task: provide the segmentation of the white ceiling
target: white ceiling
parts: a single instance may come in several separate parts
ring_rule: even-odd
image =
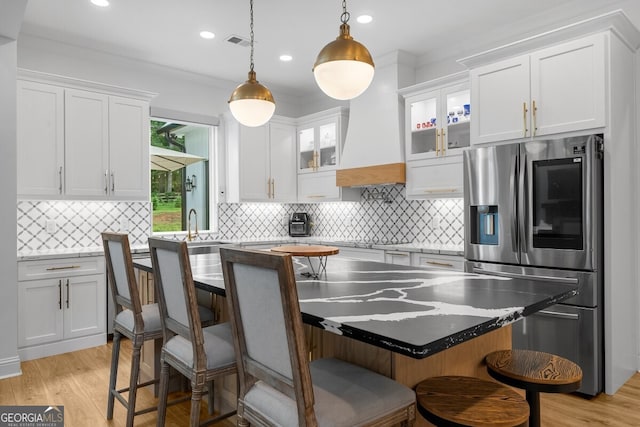
[[[112,0],[108,8],[98,8],[86,0],[29,0],[22,28],[23,33],[124,56],[239,83],[245,81],[249,65],[249,49],[230,44],[224,40],[231,34],[249,37],[249,0]],[[611,0],[395,0],[349,0],[346,6],[351,13],[351,34],[368,48],[374,57],[399,49],[414,54],[422,65],[448,57],[457,58],[552,27],[604,10],[608,10],[621,1]],[[258,80],[267,85],[288,89],[293,93],[306,93],[316,89],[311,69],[319,50],[338,35],[341,2],[337,0],[254,0],[255,64]],[[366,25],[357,23],[355,18],[362,13],[372,14],[374,21]],[[202,40],[198,34],[204,28],[217,34],[213,40]],[[284,53],[292,55],[294,60],[285,64],[277,58]]]

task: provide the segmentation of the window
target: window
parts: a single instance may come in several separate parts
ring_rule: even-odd
[[[152,229],[153,233],[186,231],[190,212],[195,211],[195,216],[191,215],[191,227],[194,231],[196,218],[198,230],[215,230],[216,226],[215,192],[210,190],[215,188],[215,142],[217,134],[215,126],[185,122],[171,121],[164,119],[152,119],[150,123],[151,144],[150,151],[152,218]]]

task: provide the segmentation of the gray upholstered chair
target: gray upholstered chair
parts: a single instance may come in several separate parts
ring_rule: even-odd
[[[235,340],[240,390],[238,400],[238,425],[301,426],[331,426],[390,425],[395,424],[412,425],[415,419],[415,394],[411,389],[379,374],[337,359],[319,359],[309,363],[292,262],[290,255],[247,250],[220,248],[226,293]]]
[[[163,338],[158,304],[142,304],[140,297],[132,261],[129,241],[127,234],[103,232],[102,238],[107,268],[108,279],[115,307],[115,314],[113,326],[114,334],[112,348],[112,356],[107,411],[107,419],[113,419],[114,403],[115,398],[127,408],[126,427],[133,426],[134,416],[157,410],[156,406],[150,407],[136,411],[137,388],[159,383],[159,378],[139,384],[141,349],[144,342],[150,340],[159,340]],[[119,357],[122,336],[130,339],[132,344],[131,368],[128,388],[116,390]],[[199,310],[200,316],[204,324],[214,324],[214,312],[200,305]],[[122,395],[128,391],[128,400]]]
[[[161,354],[160,390],[157,425],[163,427],[165,422],[170,366],[190,380],[192,391],[190,421],[191,426],[199,426],[200,404],[206,386],[209,386],[209,412],[213,414],[213,380],[236,373],[235,353],[230,324],[227,322],[202,328],[198,308],[196,292],[193,280],[188,251],[186,243],[154,238],[149,238],[149,243],[156,287],[160,309],[160,316],[163,333],[163,344]],[[204,422],[208,424],[226,418],[236,413],[235,409],[228,413],[219,415]]]
[[[156,410],[156,406],[137,411],[135,409],[137,392],[138,388],[157,383],[156,379],[138,385],[141,348],[144,341],[162,339],[162,334],[159,311],[157,304],[142,305],[140,299],[132,261],[128,237],[126,234],[110,233],[104,232],[102,237],[108,276],[108,280],[116,310],[113,327],[114,334],[112,348],[112,355],[107,412],[107,419],[112,420],[114,408],[114,398],[121,402],[127,410],[126,427],[133,426],[133,416]],[[130,374],[129,387],[120,390],[116,389],[116,384],[121,340],[122,336],[129,338],[132,344],[131,370]],[[128,391],[128,400],[121,394]]]

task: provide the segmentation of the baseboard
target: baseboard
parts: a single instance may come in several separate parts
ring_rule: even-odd
[[[0,379],[2,379],[22,375],[21,369],[20,362],[20,357],[16,356],[14,357],[6,358],[0,360]]]
[[[106,333],[67,340],[28,347],[18,349],[19,356],[22,361],[26,361],[59,354],[80,350],[87,348],[94,347],[106,344]]]

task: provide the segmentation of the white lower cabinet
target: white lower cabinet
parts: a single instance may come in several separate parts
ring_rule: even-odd
[[[464,258],[461,256],[437,254],[415,253],[411,253],[411,265],[413,266],[426,267],[451,270],[464,271]]]
[[[106,285],[103,256],[82,258],[62,259],[39,261],[22,261],[18,263],[18,341],[19,353],[22,360],[28,360],[90,347],[106,343]]]
[[[344,258],[348,258],[367,261],[385,262],[385,254],[383,250],[377,249],[362,248],[346,247],[339,247],[339,252],[336,256]]]
[[[410,253],[403,251],[385,251],[385,262],[391,264],[401,265],[405,265],[409,266],[411,261]]]

